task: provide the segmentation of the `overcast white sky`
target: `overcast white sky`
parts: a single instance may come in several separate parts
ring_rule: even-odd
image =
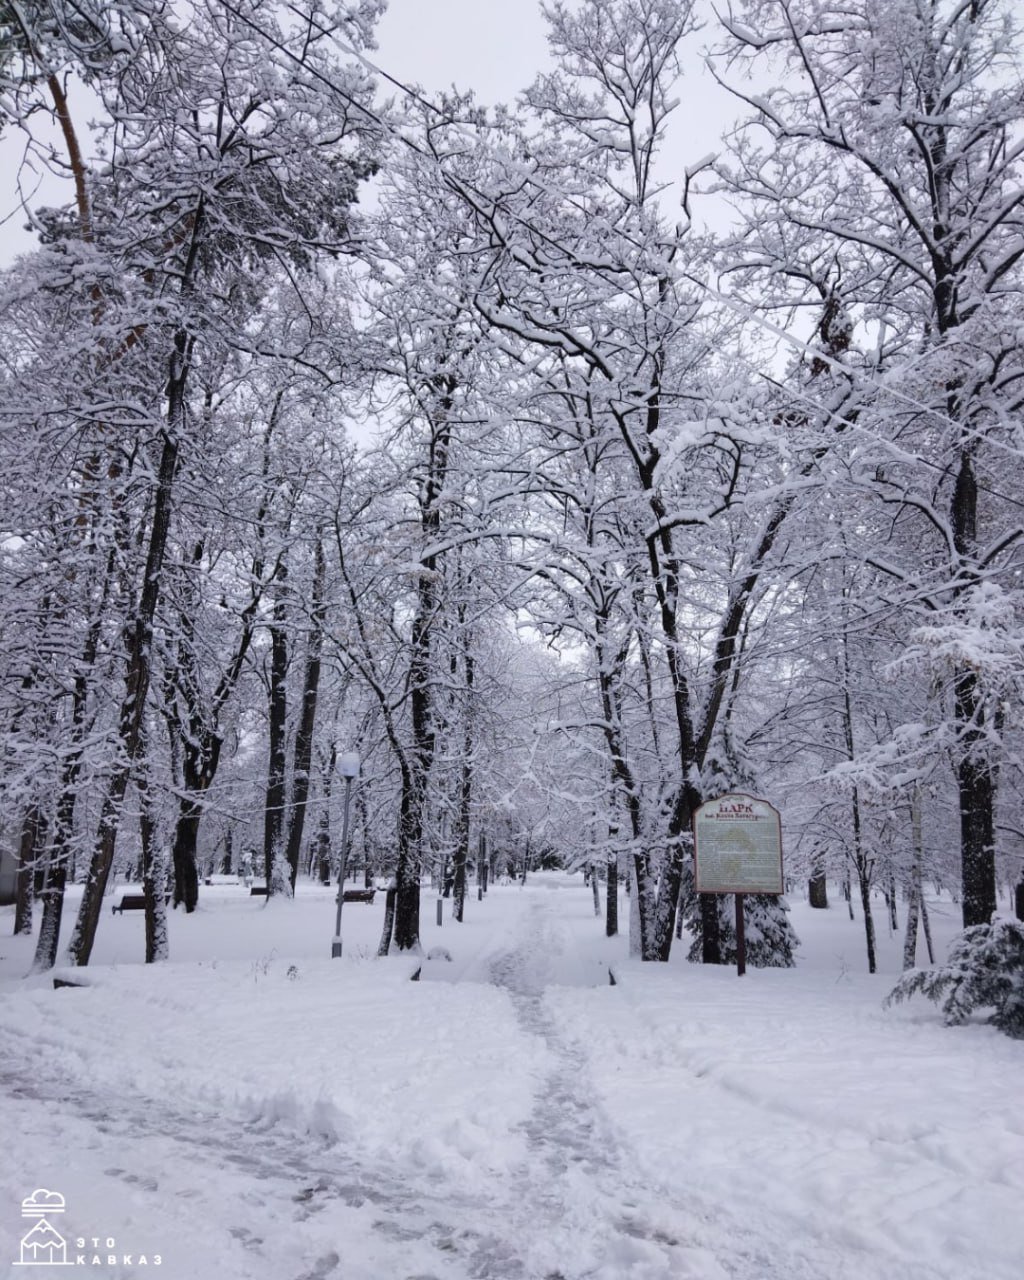
[[[484,103],[511,102],[539,71],[550,65],[544,21],[538,0],[389,0],[389,9],[378,28],[378,49],[372,59],[387,73],[404,82],[417,82],[434,93],[451,87],[472,88]],[[722,131],[738,116],[736,101],[715,82],[704,66],[703,49],[714,37],[713,15],[707,2],[697,5],[705,14],[705,27],[687,38],[680,52],[684,75],[676,90],[680,101],[672,118],[659,169],[663,182],[681,183],[683,171],[719,148]]]
[[[378,28],[378,49],[375,60],[385,71],[404,81],[415,81],[436,92],[453,86],[474,89],[481,100],[490,103],[509,101],[547,61],[545,26],[537,0],[390,0],[387,13]]]

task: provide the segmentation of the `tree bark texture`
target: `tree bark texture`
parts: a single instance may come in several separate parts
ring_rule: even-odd
[[[315,563],[311,607],[311,623],[303,685],[300,720],[295,739],[292,800],[290,804],[286,857],[288,863],[291,886],[294,893],[298,871],[308,797],[323,643],[325,564],[322,542],[318,539],[315,548]]]

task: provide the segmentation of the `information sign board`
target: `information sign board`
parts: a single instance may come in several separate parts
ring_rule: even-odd
[[[695,870],[695,886],[698,892],[732,894],[781,894],[783,890],[780,814],[770,803],[741,793],[730,793],[701,805],[694,814]]]

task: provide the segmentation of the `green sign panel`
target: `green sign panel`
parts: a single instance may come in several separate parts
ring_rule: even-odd
[[[779,894],[783,892],[781,831],[780,813],[768,802],[740,793],[730,793],[701,805],[694,815],[695,859],[695,878],[697,892],[746,894],[750,893]]]

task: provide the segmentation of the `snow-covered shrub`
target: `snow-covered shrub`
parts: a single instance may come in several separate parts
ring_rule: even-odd
[[[788,919],[789,907],[784,897],[777,895],[744,895],[744,925],[746,964],[752,968],[795,967],[794,951],[801,943]],[[733,895],[715,895],[719,919],[721,964],[736,964],[737,946],[735,924],[735,901]],[[703,932],[698,894],[684,891],[682,907],[685,926],[694,937],[687,956],[690,961],[700,962],[702,954]]]
[[[947,964],[935,969],[915,970],[905,974],[884,1002],[886,1006],[904,1001],[914,994],[922,994],[940,1005],[947,1025],[961,1025],[976,1008],[992,1008],[991,1024],[1013,1038],[1024,1039],[1024,924],[1014,920],[997,918],[989,924],[970,927],[951,943]]]

